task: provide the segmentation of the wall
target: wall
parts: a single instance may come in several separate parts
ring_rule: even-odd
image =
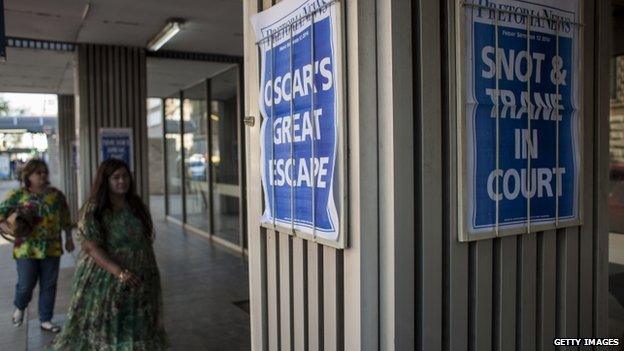
[[[137,191],[146,203],[149,203],[148,178],[147,146],[146,105],[146,58],[144,49],[140,48],[87,44],[79,44],[77,51],[76,97],[77,105],[76,126],[79,132],[80,153],[79,202],[83,203],[89,195],[90,188],[98,165],[103,160],[99,160],[98,137],[99,128],[129,128],[133,129],[134,175]]]
[[[165,177],[164,170],[163,147],[162,139],[148,138],[148,153],[150,162],[149,163],[149,191],[151,195],[164,195],[165,191],[164,187]]]
[[[412,170],[414,163],[411,27],[410,3],[406,1],[338,1],[345,14],[344,28],[345,40],[347,126],[349,217],[348,249],[338,250],[260,227],[259,222],[262,206],[259,139],[260,121],[257,102],[258,60],[254,36],[249,21],[249,16],[271,5],[271,1],[246,2],[244,19],[245,33],[245,103],[246,115],[256,116],[256,125],[247,128],[246,141],[247,196],[252,343],[255,350],[325,349],[338,350],[414,349],[415,336],[414,251],[414,179]]]
[[[583,222],[581,226],[467,243],[457,242],[456,73],[455,21],[457,0],[369,1],[344,1],[346,54],[349,204],[348,248],[340,251],[259,227],[262,204],[259,170],[258,56],[248,16],[272,5],[270,1],[245,3],[245,115],[256,116],[256,124],[247,130],[246,147],[247,153],[249,261],[252,343],[255,350],[325,349],[332,350],[516,350],[553,349],[554,337],[603,337],[607,335],[607,287],[608,243],[606,209],[608,151],[608,55],[610,44],[610,7],[607,3],[584,1],[582,117]]]
[[[72,95],[58,95],[58,132],[59,154],[59,164],[61,172],[61,187],[67,198],[73,222],[78,221],[78,209],[82,205],[78,203],[77,186],[77,166],[72,158],[72,144],[76,139],[75,116],[75,97]]]
[[[583,74],[581,128],[583,181],[581,186],[583,222],[580,226],[467,243],[457,242],[457,218],[456,69],[460,63],[456,57],[455,32],[456,0],[442,2],[414,1],[415,45],[415,108],[417,151],[415,155],[417,187],[416,224],[417,269],[416,273],[417,347],[423,350],[527,350],[554,349],[553,342],[554,337],[607,337],[607,264],[608,234],[605,206],[606,202],[608,149],[608,56],[602,55],[609,52],[610,7],[607,2],[582,1],[583,30],[582,69]]]

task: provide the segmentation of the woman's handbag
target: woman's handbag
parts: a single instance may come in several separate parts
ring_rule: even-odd
[[[26,207],[19,207],[12,211],[5,221],[0,222],[0,236],[12,242],[16,239],[28,236],[33,230],[33,224],[34,214],[32,210]]]

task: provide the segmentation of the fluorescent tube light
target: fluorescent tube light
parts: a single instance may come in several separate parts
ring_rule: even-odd
[[[147,46],[148,50],[153,51],[157,51],[165,44],[174,37],[177,33],[181,31],[183,23],[182,20],[177,19],[175,20],[169,20],[167,24],[154,38],[150,40]]]

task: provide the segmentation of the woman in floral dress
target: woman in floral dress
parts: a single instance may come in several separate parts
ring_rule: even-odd
[[[41,327],[45,331],[60,332],[60,327],[52,323],[60,261],[60,257],[63,252],[62,247],[61,230],[65,230],[66,238],[66,250],[70,252],[74,249],[71,233],[71,225],[69,209],[64,195],[56,188],[49,186],[48,177],[49,171],[45,162],[39,159],[31,159],[23,168],[20,175],[21,187],[8,193],[4,201],[0,205],[0,222],[4,222],[15,211],[23,211],[29,213],[29,219],[32,230],[27,236],[16,238],[14,243],[13,256],[16,261],[18,277],[14,300],[15,310],[12,317],[13,324],[18,327],[22,324],[25,310],[31,300],[33,291],[38,281],[40,288],[38,308]]]
[[[51,350],[93,350],[106,351],[111,350],[155,351],[167,349],[168,343],[162,322],[162,300],[159,273],[152,246],[153,238],[153,224],[148,210],[136,193],[128,167],[123,161],[110,159],[103,162],[98,169],[89,202],[82,208],[78,231],[83,251],[75,273],[72,298],[67,316],[68,320],[61,333],[56,337],[51,346]]]

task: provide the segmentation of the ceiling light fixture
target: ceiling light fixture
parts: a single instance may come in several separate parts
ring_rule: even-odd
[[[160,49],[163,45],[173,38],[177,33],[181,31],[184,21],[180,19],[170,19],[165,26],[155,37],[151,39],[147,45],[148,50],[152,51],[156,51]]]

